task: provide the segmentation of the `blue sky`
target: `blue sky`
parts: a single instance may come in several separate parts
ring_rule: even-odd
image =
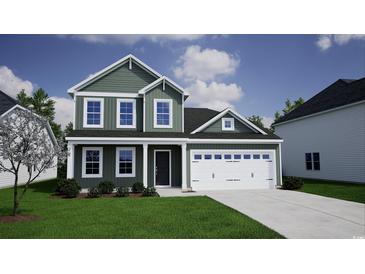
[[[127,54],[131,53],[162,74],[167,76],[186,88],[191,93],[190,105],[217,108],[231,106],[246,117],[253,114],[264,116],[268,122],[276,110],[281,110],[286,99],[309,98],[339,78],[357,79],[365,76],[365,56],[364,35],[240,35],[207,35],[163,36],[159,35],[147,36],[128,36],[90,35],[86,36],[20,35],[0,35],[0,89],[12,95],[16,94],[17,90],[22,87],[30,92],[38,87],[43,88],[59,102],[56,109],[58,122],[64,123],[72,119],[71,102],[65,90],[89,75],[109,65]]]

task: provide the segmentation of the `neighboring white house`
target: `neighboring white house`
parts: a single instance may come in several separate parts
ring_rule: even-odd
[[[4,118],[7,115],[12,115],[14,110],[18,108],[22,109],[25,111],[30,111],[17,104],[18,102],[4,93],[4,92],[0,91],[0,120]],[[14,182],[14,174],[7,172],[0,172],[0,188],[6,187],[13,186]],[[47,169],[47,170],[41,174],[39,176],[34,182],[43,181],[43,180],[52,179],[57,177],[57,167]],[[19,174],[19,184],[24,184],[27,180],[28,172],[26,166],[21,166]],[[55,138],[49,124],[47,129],[50,138],[50,142],[56,142]],[[0,161],[4,161],[1,159],[0,157]]]
[[[283,175],[310,178],[365,183],[365,78],[357,80],[348,80],[340,79],[313,97],[296,109],[286,115],[274,124],[276,134],[284,139],[282,147]]]

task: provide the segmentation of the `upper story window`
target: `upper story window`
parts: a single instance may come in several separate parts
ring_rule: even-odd
[[[136,128],[136,100],[134,99],[117,99],[117,128]]]
[[[234,122],[234,118],[222,118],[222,130],[227,131],[233,131],[235,129]]]
[[[101,147],[83,147],[82,152],[82,177],[85,178],[98,178],[102,177],[103,159],[103,148]]]
[[[93,128],[102,128],[103,126],[104,114],[103,116],[104,103],[104,99],[100,98],[85,98],[84,101],[84,114],[83,125],[84,127]]]
[[[154,127],[157,128],[172,128],[172,100],[170,99],[155,99],[154,102]]]

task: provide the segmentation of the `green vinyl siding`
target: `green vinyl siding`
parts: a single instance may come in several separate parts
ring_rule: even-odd
[[[146,115],[145,120],[145,132],[182,132],[182,113],[183,101],[182,94],[177,91],[171,87],[166,83],[165,90],[162,90],[162,83],[150,91],[145,95],[145,107]],[[173,111],[172,120],[172,128],[154,128],[154,99],[172,99],[172,113]]]
[[[188,144],[187,147],[187,186],[190,187],[190,183],[191,179],[190,174],[190,154],[191,150],[199,149],[204,150],[206,149],[211,150],[215,149],[219,150],[228,149],[236,149],[259,150],[275,150],[276,164],[277,185],[278,183],[279,185],[281,181],[280,176],[280,169],[281,169],[280,165],[281,161],[280,160],[279,145],[275,144]]]
[[[204,129],[203,132],[208,132],[213,133],[211,132],[230,133],[234,132],[237,133],[251,133],[254,131],[248,127],[238,120],[229,114],[227,114],[215,122],[211,125]],[[226,131],[222,130],[222,118],[234,118],[234,128],[236,128],[232,131],[230,130]]]
[[[155,166],[154,159],[154,151],[157,150],[171,150],[171,186],[174,187],[181,187],[181,148],[180,146],[168,145],[150,145],[148,148],[148,186],[154,186],[154,170]]]
[[[117,110],[117,100],[122,98],[108,97],[104,97],[104,128],[86,128],[89,130],[115,130],[138,131],[143,131],[143,98],[136,98],[136,129],[130,128],[116,128]],[[83,129],[83,122],[84,100],[89,97],[76,96],[76,100],[75,125],[75,129]],[[101,97],[91,97],[94,98],[103,98]],[[125,99],[130,99],[129,97]]]
[[[136,147],[136,166],[135,177],[121,177],[116,178],[115,174],[116,162],[115,163],[116,151],[116,147],[123,147],[123,145],[105,145],[101,146],[95,145],[84,145],[87,147],[103,147],[103,178],[82,178],[82,145],[77,145],[75,148],[75,156],[74,177],[79,184],[83,188],[87,188],[95,186],[102,181],[109,181],[113,182],[117,186],[132,186],[133,183],[138,182],[143,182],[143,148],[140,144],[139,146],[124,145],[124,147]]]
[[[81,88],[80,91],[89,91],[106,92],[137,93],[141,89],[156,80],[157,78],[149,73],[133,62],[132,69],[129,69],[129,62],[127,62],[110,72],[104,73],[106,74],[94,82]]]

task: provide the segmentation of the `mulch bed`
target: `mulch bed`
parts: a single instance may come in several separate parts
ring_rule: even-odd
[[[103,194],[98,198],[126,198],[124,197],[117,197],[115,193],[111,193],[113,194]],[[52,194],[51,196],[50,194],[50,198],[55,199],[71,199],[63,195]],[[83,199],[88,198],[86,199],[93,199],[88,197],[87,197],[87,193],[81,193],[76,197],[72,199]],[[133,198],[139,198],[143,197],[143,194],[141,193],[130,193],[128,197]]]
[[[19,214],[15,216],[0,216],[0,223],[11,223],[16,222],[29,221],[33,221],[41,219],[39,216],[33,215],[23,215]]]

